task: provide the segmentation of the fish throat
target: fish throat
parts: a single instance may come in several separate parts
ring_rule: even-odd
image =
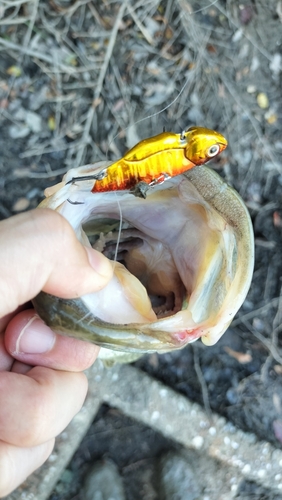
[[[114,281],[98,293],[82,299],[96,316],[103,320],[118,324],[139,323],[146,323],[172,317],[181,323],[191,325],[191,330],[197,321],[203,321],[220,308],[228,287],[233,278],[236,259],[236,247],[233,230],[227,225],[225,220],[210,206],[185,176],[178,176],[149,191],[146,199],[139,198],[128,192],[90,193],[87,181],[69,186],[68,200],[72,203],[65,203],[60,211],[72,224],[81,243],[92,246],[110,259],[114,260]]]
[[[115,219],[101,219],[92,222],[90,231],[89,224],[85,227],[85,231],[93,248],[102,253],[112,261],[116,261],[125,267],[132,275],[136,277],[145,288],[151,303],[152,308],[158,319],[170,316],[180,311],[185,304],[186,298],[186,290],[179,274],[171,252],[169,247],[158,240],[137,229],[126,220],[118,221]]]

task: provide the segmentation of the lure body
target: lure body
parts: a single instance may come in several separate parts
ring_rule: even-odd
[[[194,167],[205,163],[225,149],[227,145],[227,140],[220,134],[212,130],[200,127],[192,127],[180,134],[176,134],[171,132],[165,132],[150,138],[143,140],[131,149],[121,158],[108,167],[96,181],[92,189],[92,193],[122,190],[132,190],[139,182],[144,182],[150,186],[162,183],[167,179],[181,174]]]

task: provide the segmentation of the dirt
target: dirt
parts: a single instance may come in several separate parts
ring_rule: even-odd
[[[119,470],[122,476],[127,500],[136,500],[144,498],[145,490],[154,492],[153,498],[156,498],[157,483],[156,479],[157,473],[157,457],[171,449],[177,449],[174,443],[166,439],[160,434],[145,426],[140,424],[133,420],[120,414],[117,410],[102,406],[86,437],[82,442],[80,447],[75,454],[68,469],[72,474],[68,487],[64,487],[64,494],[60,490],[60,486],[55,489],[54,493],[50,496],[50,500],[68,500],[72,498],[76,500],[83,500],[82,485],[90,464],[100,459],[111,460],[119,465]],[[142,443],[140,446],[140,438],[142,434]]]
[[[101,464],[111,461],[118,464],[120,476],[123,480],[126,500],[157,500],[170,497],[160,495],[160,484],[164,473],[162,461],[169,457],[175,458],[184,453],[182,447],[167,439],[154,430],[123,415],[117,410],[104,405],[100,409],[93,423],[68,467],[48,500],[84,500],[83,486],[87,475],[93,463],[100,461]],[[207,478],[200,478],[204,471],[198,472],[194,469],[199,466],[198,452],[190,450],[186,466],[186,472],[191,466],[194,471],[193,477],[202,493],[194,498],[225,498],[222,491],[216,493],[216,486],[218,482],[216,465],[211,461],[209,465],[210,469],[206,475],[213,474],[213,478],[210,482],[210,489],[205,485]],[[231,498],[249,500],[278,500],[282,497],[251,481],[242,480],[238,488],[237,495]],[[221,488],[228,490],[227,474],[222,465],[217,467],[221,469],[222,475],[226,474]],[[191,491],[191,487],[186,487],[186,495],[178,493],[177,498],[187,498],[187,490]],[[174,479],[170,477],[170,481],[172,484]]]
[[[192,125],[203,125],[220,131],[228,138],[229,148],[210,165],[241,194],[251,214],[255,232],[256,258],[253,282],[247,298],[231,327],[215,347],[204,347],[200,342],[172,354],[145,356],[138,365],[166,383],[209,408],[225,415],[238,426],[251,431],[280,447],[282,442],[282,376],[281,326],[282,168],[280,159],[282,150],[282,105],[281,82],[282,60],[282,1],[274,0],[196,2],[192,0],[135,2],[122,13],[123,3],[105,0],[101,2],[54,0],[47,2],[20,1],[11,6],[7,3],[0,4],[0,151],[0,217],[5,218],[36,206],[43,197],[44,188],[55,183],[71,167],[107,158],[115,159],[141,139],[162,132],[163,128],[178,132]]]

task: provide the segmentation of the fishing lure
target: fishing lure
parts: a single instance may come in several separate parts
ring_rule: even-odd
[[[198,165],[202,165],[223,151],[227,146],[227,141],[224,136],[217,132],[203,127],[192,127],[179,134],[169,132],[165,132],[150,138],[143,140],[127,152],[123,157],[99,172],[88,176],[77,177],[71,178],[70,184],[78,181],[94,179],[95,181],[92,190],[93,193],[125,190],[130,190],[134,192],[139,185],[143,185],[147,186],[145,190],[163,182],[168,179],[183,173]],[[146,197],[143,192],[136,195]]]

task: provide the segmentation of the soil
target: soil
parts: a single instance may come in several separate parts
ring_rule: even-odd
[[[282,102],[281,83],[282,61],[282,2],[277,0],[219,0],[212,2],[191,0],[134,2],[122,12],[123,2],[106,0],[102,2],[51,0],[47,2],[22,1],[0,5],[0,217],[4,218],[35,207],[42,200],[44,188],[58,182],[65,171],[72,167],[107,158],[115,159],[143,138],[162,132],[163,128],[177,132],[192,125],[201,125],[221,131],[228,139],[230,147],[211,166],[239,192],[249,209],[253,221],[256,245],[256,260],[252,286],[245,302],[228,331],[215,347],[205,347],[199,342],[172,354],[146,356],[137,365],[206,407],[225,415],[235,424],[280,447],[282,442],[282,355],[281,328],[282,166],[280,161],[282,149]]]

